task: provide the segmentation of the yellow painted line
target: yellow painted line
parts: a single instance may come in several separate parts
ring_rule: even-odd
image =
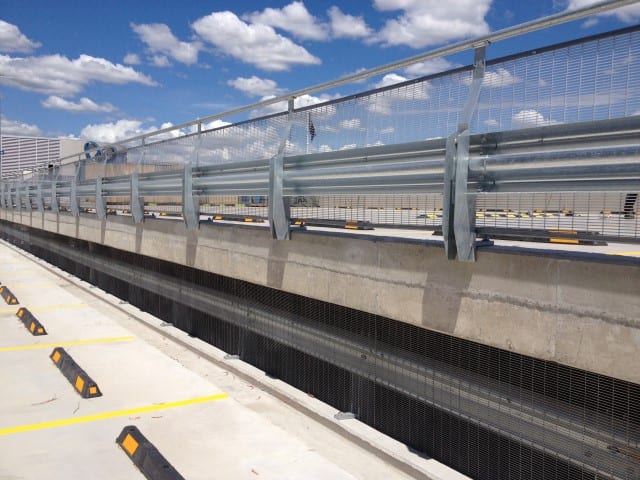
[[[640,251],[630,251],[628,252],[616,252],[610,253],[610,255],[629,256],[640,256]]]
[[[45,422],[9,427],[0,429],[0,435],[6,435],[25,432],[71,425],[96,421],[151,412],[173,408],[221,400],[225,399],[230,396],[226,393],[219,394],[195,398],[140,407],[120,410],[100,413],[96,414],[62,419]]]
[[[38,349],[82,345],[119,342],[133,340],[135,336],[124,336],[120,337],[109,337],[105,338],[58,342],[45,344],[35,344],[18,346],[8,347],[0,347],[0,352],[21,351]]]
[[[86,303],[81,303],[77,304],[57,305],[44,306],[29,307],[29,310],[33,312],[49,311],[54,310],[74,309],[77,308],[84,308],[88,306]],[[15,313],[15,308],[0,308],[0,313]]]

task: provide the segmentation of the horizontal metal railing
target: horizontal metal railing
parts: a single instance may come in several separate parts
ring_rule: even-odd
[[[595,191],[624,191],[640,187],[640,115],[623,119],[557,127],[546,127],[471,136],[470,143],[469,179],[470,193],[519,191],[564,192],[579,184]],[[284,195],[289,196],[349,194],[363,195],[380,193],[417,194],[442,191],[445,165],[445,138],[398,145],[371,147],[334,152],[284,157]],[[194,167],[192,171],[193,193],[199,195],[267,195],[269,187],[269,158],[257,161],[210,166]],[[22,190],[24,202],[31,205],[39,193],[48,199],[54,192],[58,198],[70,197],[73,180],[39,179],[24,183],[15,181],[9,184],[6,194],[15,198]],[[146,196],[177,196],[183,192],[183,169],[139,174],[140,194]],[[101,190],[104,197],[130,196],[131,176],[102,178]],[[93,198],[96,194],[96,179],[77,181],[76,195]]]

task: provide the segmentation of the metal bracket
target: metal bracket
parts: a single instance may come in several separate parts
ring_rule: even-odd
[[[485,70],[486,46],[479,46],[474,51],[474,70],[468,96],[461,114],[457,131],[448,137],[446,146],[443,211],[443,235],[447,257],[451,260],[456,259],[460,261],[472,262],[476,261],[475,248],[475,212],[476,198],[475,193],[469,193],[467,188],[469,164],[469,127],[472,116],[477,106],[484,77]]]
[[[290,98],[288,106],[289,116],[277,154],[270,159],[269,170],[269,191],[268,214],[273,239],[282,240],[286,240],[290,239],[290,207],[288,201],[283,195],[284,167],[284,152],[291,133],[294,103],[294,99]]]
[[[36,200],[37,210],[42,213],[44,212],[44,204],[42,192],[42,187],[41,183],[38,183],[37,187]]]
[[[132,173],[130,178],[131,182],[130,193],[130,203],[132,215],[134,223],[138,224],[144,222],[144,198],[140,196],[139,191],[139,176],[138,172]]]
[[[103,187],[102,189],[103,178],[99,176],[96,180],[96,189],[95,204],[96,214],[99,220],[104,220],[106,217],[106,204],[105,199],[103,195]]]

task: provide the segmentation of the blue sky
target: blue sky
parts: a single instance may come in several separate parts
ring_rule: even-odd
[[[0,15],[0,89],[3,134],[77,137],[109,142],[250,104],[272,95],[278,95],[424,52],[430,49],[587,4],[592,0],[544,0],[534,1],[484,0],[443,0],[259,1],[226,2],[212,1],[86,0],[82,2],[39,0],[2,0]],[[640,18],[640,3],[624,9],[489,46],[488,57],[494,58],[637,23]],[[452,66],[471,63],[472,52],[458,55],[301,99],[299,104],[310,104],[446,69]]]

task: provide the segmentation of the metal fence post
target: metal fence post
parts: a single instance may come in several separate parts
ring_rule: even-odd
[[[144,198],[140,196],[139,191],[139,172],[133,172],[130,177],[131,184],[130,189],[130,203],[132,215],[134,223],[138,224],[144,222]]]
[[[446,147],[444,183],[443,216],[443,235],[447,257],[451,260],[456,259],[460,261],[472,262],[476,261],[475,250],[475,206],[476,198],[475,193],[469,193],[467,187],[469,164],[469,131],[471,119],[478,102],[485,71],[486,45],[474,48],[474,65],[472,81],[469,89],[469,93],[459,120],[457,131],[448,137]]]
[[[77,189],[77,185],[79,180],[84,177],[85,173],[85,166],[86,160],[80,159],[76,165],[76,169],[74,177],[71,182],[70,189],[70,209],[73,216],[79,216],[80,209],[78,196]]]
[[[197,163],[201,137],[201,133],[198,133],[196,144],[190,160],[183,170],[182,207],[183,218],[187,229],[192,230],[199,228],[199,196],[193,194],[193,165]]]
[[[44,212],[44,203],[42,191],[42,185],[40,181],[37,186],[36,199],[36,203],[38,211],[42,213]]]
[[[105,198],[103,195],[103,178],[99,176],[96,180],[96,189],[95,204],[96,214],[99,220],[104,220],[106,217],[106,205]]]
[[[286,146],[290,136],[292,125],[292,119],[294,107],[294,98],[290,98],[288,104],[288,110],[289,114],[283,137],[276,155],[270,159],[269,170],[269,192],[268,215],[273,239],[286,240],[290,239],[290,207],[287,199],[283,195],[284,165],[283,157]]]
[[[51,186],[51,211],[55,213],[59,213],[59,204],[57,196],[57,179],[53,179]]]

